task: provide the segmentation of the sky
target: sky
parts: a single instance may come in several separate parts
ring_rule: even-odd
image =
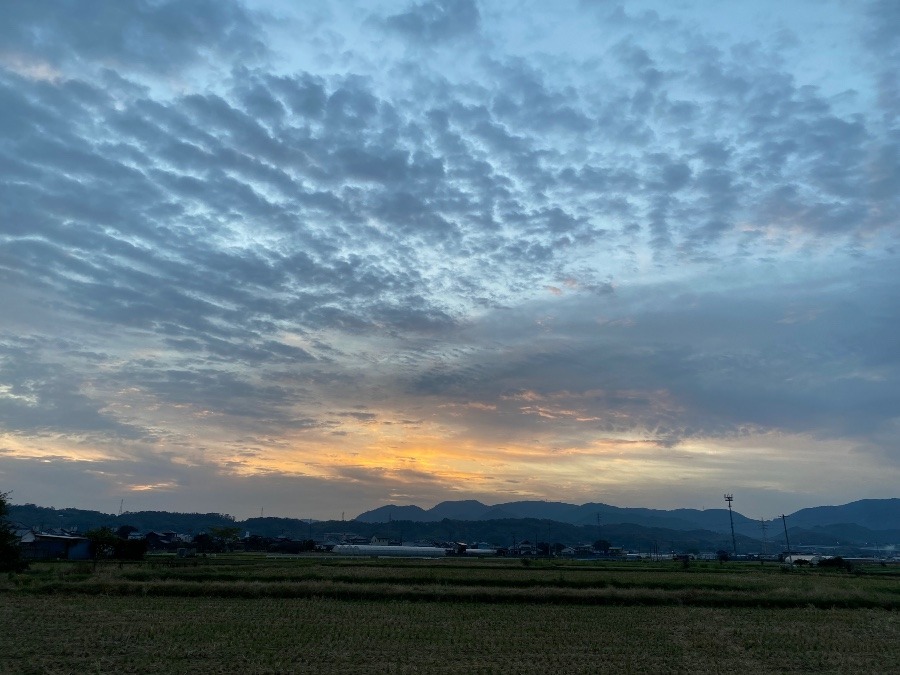
[[[158,510],[337,519],[390,503],[429,507],[444,500],[601,502],[618,506],[722,508],[726,491],[744,515],[769,518],[809,506],[897,496],[900,483],[900,73],[900,4],[892,0],[614,1],[477,0],[296,2],[59,0],[6,3],[0,29],[0,489],[15,503],[116,511]]]

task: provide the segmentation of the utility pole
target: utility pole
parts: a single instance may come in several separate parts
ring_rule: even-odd
[[[786,525],[786,517],[783,513],[782,516],[783,524],[784,528],[784,532],[788,551],[788,555],[790,558],[790,564],[793,568],[793,557],[791,554],[791,549],[789,541],[787,528]]]
[[[764,518],[760,518],[760,524],[762,532],[763,539],[762,544],[763,544],[762,551],[762,555],[765,556],[767,555],[768,540],[767,535],[767,524]]]
[[[733,553],[736,559],[737,554],[736,549],[736,543],[733,522],[732,508],[733,494],[725,494],[724,497],[728,505],[731,528],[732,541],[733,545]]]

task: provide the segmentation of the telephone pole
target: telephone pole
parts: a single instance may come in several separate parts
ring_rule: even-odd
[[[724,498],[727,502],[728,506],[731,528],[731,532],[733,548],[733,553],[736,559],[737,554],[736,549],[736,542],[733,523],[732,506],[731,506],[733,499],[733,494],[724,494]]]
[[[788,531],[786,525],[786,517],[783,513],[782,516],[783,524],[784,528],[784,532],[788,551],[788,555],[790,558],[790,564],[793,568],[793,557],[791,553],[791,549],[788,536]]]

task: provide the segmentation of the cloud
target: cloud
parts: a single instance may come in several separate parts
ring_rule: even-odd
[[[231,1],[196,0],[189,2],[138,0],[130,2],[102,0],[87,5],[71,0],[55,4],[52,12],[31,3],[16,3],[8,8],[0,35],[4,47],[0,52],[0,61],[46,63],[50,67],[77,67],[84,63],[168,75],[209,57],[247,60],[261,57],[266,51],[257,19],[239,3]]]
[[[31,434],[60,433],[132,440],[152,436],[148,431],[120,421],[106,411],[107,401],[94,399],[86,392],[91,388],[90,383],[43,356],[41,347],[33,341],[12,340],[8,337],[0,342],[0,423],[5,431]],[[82,357],[95,363],[105,361],[102,355],[86,354]]]
[[[891,117],[889,74],[877,60],[897,47],[878,22],[892,23],[891,3],[822,10],[861,19],[862,34],[850,36],[852,21],[830,22],[827,34],[868,40],[864,51],[844,41],[867,74],[838,87],[823,70],[803,41],[791,43],[774,23],[752,40],[730,19],[716,29],[688,10],[645,12],[607,6],[550,13],[540,2],[518,15],[473,3],[419,3],[309,17],[305,8],[284,9],[295,21],[274,22],[238,3],[138,2],[61,6],[48,15],[19,2],[0,34],[0,281],[5,302],[0,416],[19,440],[34,434],[111,438],[163,448],[236,448],[243,437],[279,436],[285,444],[240,466],[261,472],[264,461],[304,462],[338,440],[365,457],[404,442],[399,428],[428,445],[436,436],[495,447],[505,439],[579,453],[601,437],[670,449],[711,436],[729,440],[757,431],[836,438],[889,455],[897,374],[893,307],[900,148]],[[300,46],[291,31],[300,21],[310,32]],[[239,462],[222,450],[209,462]],[[516,400],[526,390],[540,399]]]
[[[379,21],[387,30],[398,33],[413,42],[423,45],[431,45],[452,41],[478,33],[481,21],[481,15],[474,0],[433,0],[428,2],[410,4],[405,12],[389,16]]]
[[[532,308],[498,312],[469,328],[468,343],[488,345],[478,336],[489,335],[505,347],[498,353],[486,350],[469,358],[448,360],[421,373],[408,386],[417,395],[497,407],[501,414],[471,420],[478,433],[524,439],[543,429],[547,438],[567,434],[584,442],[598,434],[633,434],[667,443],[683,443],[692,438],[739,437],[751,429],[849,439],[876,439],[895,423],[888,405],[900,385],[897,350],[877,336],[888,336],[899,318],[889,304],[896,282],[886,282],[885,268],[877,266],[864,271],[861,267],[834,281],[826,296],[813,283],[784,286],[774,295],[762,280],[747,287],[701,292],[678,286],[650,286],[605,297],[575,295],[570,298],[536,301]],[[550,331],[543,331],[534,318],[551,312]],[[807,320],[784,322],[783,315],[799,311]]]

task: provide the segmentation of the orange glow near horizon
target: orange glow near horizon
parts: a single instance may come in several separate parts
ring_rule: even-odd
[[[24,459],[35,459],[45,461],[92,462],[115,459],[114,455],[108,451],[85,442],[80,442],[57,435],[37,438],[27,438],[14,434],[0,434],[0,458],[4,455],[15,458]]]
[[[496,495],[511,499],[540,499],[584,502],[598,500],[598,495],[627,494],[678,487],[689,492],[689,485],[727,484],[741,466],[744,484],[763,489],[799,489],[796,476],[818,475],[815,460],[827,455],[831,462],[846,455],[847,445],[836,441],[824,442],[811,437],[773,433],[751,433],[740,437],[691,439],[672,447],[662,446],[645,433],[547,445],[539,440],[493,443],[464,432],[453,438],[442,424],[423,424],[415,430],[364,423],[347,425],[353,432],[337,440],[326,433],[273,436],[258,440],[252,451],[234,451],[241,443],[195,455],[174,453],[162,447],[142,445],[107,447],[99,443],[57,436],[31,440],[11,434],[0,435],[4,457],[36,462],[87,463],[82,471],[92,473],[116,494],[154,492],[177,493],[182,490],[181,472],[199,469],[241,480],[267,476],[302,477],[329,483],[361,486],[392,499],[439,501],[476,495]],[[153,478],[141,474],[141,459],[149,451],[167,453],[168,464],[155,464]],[[859,481],[878,472],[876,467],[861,465],[846,468]],[[205,439],[206,447],[214,446],[214,439]],[[817,480],[830,482],[824,472]]]

